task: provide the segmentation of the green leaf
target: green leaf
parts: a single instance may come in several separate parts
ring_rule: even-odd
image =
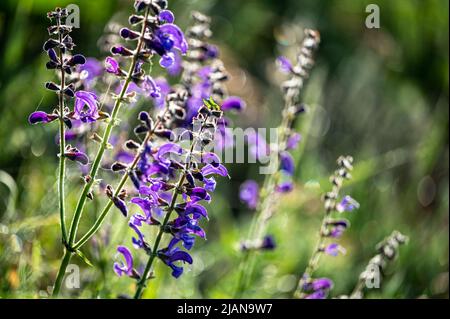
[[[76,253],[88,266],[93,267],[94,267],[90,260],[79,250],[77,250]]]

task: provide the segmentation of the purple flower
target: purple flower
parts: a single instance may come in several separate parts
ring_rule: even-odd
[[[126,275],[131,276],[133,273],[133,258],[130,251],[129,251],[127,247],[123,246],[118,246],[117,251],[121,254],[122,254],[125,261],[125,263],[121,262],[115,262],[113,267],[115,272],[118,276]]]
[[[287,141],[286,148],[287,150],[291,150],[296,149],[302,138],[302,136],[298,133],[294,133],[289,137]]]
[[[263,241],[260,248],[264,250],[273,250],[276,248],[276,244],[274,239],[273,236],[268,235],[263,238]]]
[[[359,203],[351,197],[349,196],[345,196],[336,206],[336,210],[339,212],[351,212],[354,210],[359,208]]]
[[[281,193],[288,193],[292,191],[294,186],[292,181],[285,181],[287,182],[283,182],[276,186],[276,192]]]
[[[75,148],[72,149],[64,153],[64,156],[70,160],[73,161],[77,162],[83,165],[87,165],[89,163],[89,159],[87,155],[84,153]]]
[[[146,40],[147,46],[161,56],[160,64],[165,68],[171,67],[175,62],[175,57],[173,51],[175,49],[179,50],[184,56],[187,52],[188,48],[188,44],[185,38],[183,33],[179,27],[171,23],[166,24],[162,25],[157,29],[156,29],[153,37]]]
[[[37,112],[33,112],[29,117],[28,121],[30,124],[47,123],[51,122],[57,119],[58,117],[57,115],[53,114],[48,114],[44,112],[40,111],[35,111]]]
[[[97,59],[93,58],[87,58],[85,64],[80,66],[79,69],[81,76],[84,80],[84,84],[89,87],[94,81],[97,77],[98,77],[103,74],[103,69],[101,64]]]
[[[165,68],[170,76],[177,76],[181,73],[182,69],[182,63],[183,61],[181,55],[178,51],[173,51],[173,61],[171,65]]]
[[[97,104],[98,104],[97,96],[93,93],[85,91],[79,91],[75,93],[75,97],[74,118],[83,122],[87,123],[96,121],[99,117]]]
[[[280,157],[280,169],[290,176],[292,176],[294,175],[295,167],[294,160],[291,155],[287,152],[281,152]]]
[[[306,291],[310,293],[306,295],[305,299],[325,299],[327,296],[328,292],[332,289],[333,285],[333,283],[330,279],[326,278],[318,278],[306,283],[303,288]]]
[[[136,233],[138,237],[132,237],[132,242],[134,247],[138,249],[141,248],[146,248],[147,246],[145,241],[144,236],[138,227],[138,226],[131,222],[130,221],[129,225]]]
[[[233,96],[226,99],[222,102],[221,108],[223,111],[234,110],[240,111],[244,109],[246,106],[246,104],[241,98]]]
[[[183,272],[183,268],[174,264],[176,262],[181,262],[190,264],[194,263],[192,257],[186,252],[181,250],[174,246],[181,240],[173,238],[169,244],[167,248],[158,251],[158,257],[167,265],[172,269],[172,277],[179,278]]]
[[[119,75],[121,74],[119,64],[115,59],[111,57],[107,57],[105,60],[105,67],[107,72],[112,74]]]
[[[336,257],[340,254],[339,253],[345,254],[346,252],[346,251],[343,247],[336,243],[332,243],[325,247],[324,250],[325,253],[331,256]]]
[[[142,89],[149,94],[149,96],[155,99],[160,98],[161,96],[161,90],[160,88],[152,77],[146,75],[142,85]]]
[[[153,212],[158,213],[159,209],[157,202],[158,196],[155,192],[151,192],[156,199],[154,198],[144,198],[136,197],[131,200],[131,203],[138,205],[144,213],[144,215],[137,214],[133,215],[130,221],[137,226],[141,226],[143,221],[144,222],[150,225],[158,225],[161,223],[153,217]],[[140,190],[144,190],[142,186]]]
[[[128,215],[128,209],[126,204],[123,200],[118,197],[113,197],[112,200],[114,204],[119,210],[123,215],[125,217],[129,216]]]
[[[333,238],[337,238],[341,237],[344,232],[349,226],[349,222],[346,220],[332,220],[327,222],[327,227],[328,231],[326,235]]]
[[[293,69],[293,66],[289,59],[283,56],[281,56],[277,58],[277,64],[281,71],[285,73],[291,73]]]
[[[224,166],[221,164],[216,167],[210,164],[209,164],[205,166],[204,166],[201,171],[203,176],[215,175],[219,175],[223,177],[225,177],[229,176],[228,171],[225,166]]]
[[[259,186],[257,182],[253,180],[248,180],[241,185],[240,190],[240,197],[241,201],[245,203],[250,209],[256,209],[259,199]]]

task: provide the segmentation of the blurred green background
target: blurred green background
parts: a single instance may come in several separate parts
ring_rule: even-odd
[[[249,104],[245,112],[232,118],[237,126],[275,127],[281,119],[282,97],[278,88],[283,78],[275,72],[274,60],[281,53],[293,57],[296,40],[304,27],[315,28],[321,32],[322,42],[317,63],[304,95],[304,101],[311,105],[311,111],[299,121],[299,130],[304,136],[301,149],[295,153],[298,165],[295,191],[283,199],[270,228],[278,243],[277,250],[259,256],[253,284],[246,297],[288,297],[311,254],[322,215],[320,194],[329,189],[328,177],[335,168],[335,158],[344,153],[355,157],[355,177],[345,190],[361,203],[361,208],[350,216],[352,226],[341,242],[347,249],[347,256],[324,258],[317,274],[331,277],[336,285],[331,295],[349,294],[356,283],[358,275],[375,252],[375,244],[396,229],[410,237],[409,245],[401,248],[400,257],[389,268],[382,288],[368,292],[369,298],[448,298],[449,206],[448,132],[449,126],[448,1],[444,0],[366,0],[172,0],[169,7],[175,11],[178,24],[184,28],[190,24],[189,13],[193,8],[213,16],[214,42],[220,46],[226,66],[233,77],[229,87],[231,93],[243,97]],[[54,144],[55,126],[31,127],[27,124],[27,116],[39,107],[48,110],[56,102],[51,94],[46,93],[42,84],[55,76],[45,69],[45,56],[41,50],[48,24],[45,13],[55,7],[75,3],[81,7],[81,28],[73,33],[78,52],[101,59],[106,55],[98,49],[97,41],[114,15],[121,22],[131,11],[131,1],[1,0],[0,8],[0,298],[45,297],[53,282],[62,252],[58,225],[56,191],[57,150]],[[198,244],[193,251],[195,263],[178,281],[171,278],[166,267],[157,266],[158,278],[151,283],[145,297],[173,298],[230,297],[234,287],[238,256],[235,244],[246,234],[252,214],[238,201],[238,187],[243,180],[257,176],[257,167],[237,164],[230,167],[231,181],[222,180],[216,193],[207,227],[208,241]],[[91,268],[74,258],[81,268],[81,289],[64,291],[65,296],[115,298],[120,294],[133,292],[132,280],[116,278],[112,270],[116,245],[129,244],[130,233],[123,218],[115,210],[95,244],[83,248],[97,268]],[[381,29],[366,29],[366,7],[371,2],[380,6]],[[73,173],[67,190],[69,211],[76,201],[80,183],[75,166],[71,165]],[[99,203],[93,203],[85,215],[84,228],[92,223]]]

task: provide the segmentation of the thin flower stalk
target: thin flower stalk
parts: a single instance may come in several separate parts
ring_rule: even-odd
[[[298,101],[305,82],[309,76],[310,71],[314,63],[314,54],[320,42],[320,36],[317,31],[307,29],[297,58],[297,62],[294,66],[287,58],[281,57],[278,61],[282,70],[292,76],[283,85],[285,104],[282,114],[282,120],[278,130],[278,144],[269,146],[270,165],[276,165],[281,167],[272,167],[273,174],[267,174],[260,192],[256,185],[247,196],[243,196],[241,187],[241,199],[255,207],[259,213],[254,216],[247,239],[241,246],[244,254],[240,265],[235,296],[239,298],[249,285],[253,271],[256,251],[267,248],[263,243],[273,242],[273,238],[266,235],[269,220],[273,217],[280,193],[286,193],[292,190],[293,160],[287,151],[294,148],[297,143],[293,141],[300,135],[293,132],[292,128],[299,114],[305,112],[305,106]],[[266,144],[257,136],[256,141],[258,151],[255,153],[261,153],[261,144],[265,154]]]
[[[368,283],[374,285],[374,287],[379,288],[386,269],[393,260],[395,259],[399,252],[400,246],[406,244],[409,238],[398,231],[394,231],[390,236],[386,238],[376,246],[378,253],[371,259],[363,272],[359,276],[358,282],[349,298],[354,299],[363,299]],[[340,298],[348,298],[348,296],[343,296]]]
[[[342,156],[337,160],[338,168],[330,179],[332,186],[332,190],[324,195],[324,203],[325,213],[319,231],[319,238],[313,253],[301,278],[294,294],[295,298],[320,299],[325,298],[327,294],[332,287],[332,281],[326,278],[314,279],[313,276],[319,265],[321,257],[325,254],[336,257],[339,253],[345,253],[345,249],[335,242],[327,243],[329,239],[333,240],[341,237],[343,233],[349,226],[349,222],[346,219],[334,218],[333,213],[341,214],[345,212],[350,212],[360,207],[359,204],[352,198],[348,195],[341,198],[340,194],[344,181],[351,178],[351,172],[353,168],[353,158],[349,156]],[[325,281],[327,285],[322,285]]]

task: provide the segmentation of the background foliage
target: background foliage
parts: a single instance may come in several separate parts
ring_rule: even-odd
[[[214,41],[221,46],[226,65],[233,77],[229,88],[233,94],[242,96],[249,104],[246,112],[234,118],[235,125],[246,127],[274,127],[280,120],[281,99],[279,84],[282,78],[274,72],[274,58],[282,52],[292,56],[289,50],[303,27],[317,28],[323,36],[317,63],[304,98],[313,110],[298,123],[304,137],[302,149],[296,153],[298,165],[295,191],[284,199],[270,229],[279,244],[278,250],[260,256],[254,283],[247,296],[260,297],[288,297],[311,253],[322,214],[320,194],[329,188],[328,176],[335,168],[334,160],[341,154],[353,154],[356,164],[355,177],[348,190],[362,205],[351,217],[352,228],[343,236],[348,255],[324,260],[318,274],[331,277],[335,282],[334,295],[349,293],[357,282],[357,276],[374,252],[374,245],[396,228],[410,237],[409,245],[401,248],[401,256],[391,267],[382,289],[369,292],[371,298],[448,298],[449,205],[448,98],[448,0],[376,1],[381,9],[381,30],[368,30],[364,26],[366,1],[360,0],[225,0],[174,0],[170,2],[180,25],[187,27],[192,8],[214,16]],[[50,107],[55,102],[41,85],[53,75],[46,70],[41,47],[47,37],[45,13],[55,7],[75,3],[81,8],[81,28],[73,33],[80,53],[99,58],[105,57],[96,44],[112,16],[121,22],[130,11],[130,1],[2,0],[0,7],[0,297],[45,297],[48,286],[52,284],[61,254],[57,212],[55,127],[30,127],[26,120],[29,114],[40,106]],[[236,243],[246,232],[252,213],[239,203],[237,190],[241,182],[257,173],[257,166],[237,164],[231,167],[232,180],[220,183],[208,228],[209,239],[195,249],[195,263],[187,274],[178,280],[170,279],[164,266],[156,268],[160,274],[144,297],[229,297],[233,289],[237,256]],[[130,236],[124,219],[115,211],[103,232],[85,252],[101,271],[95,271],[80,262],[83,289],[66,291],[67,296],[113,298],[132,291],[132,281],[116,278],[112,270],[116,246]],[[77,173],[74,168],[68,193],[69,207],[73,207],[79,191]],[[94,219],[99,203],[93,203],[87,212],[85,228]]]

